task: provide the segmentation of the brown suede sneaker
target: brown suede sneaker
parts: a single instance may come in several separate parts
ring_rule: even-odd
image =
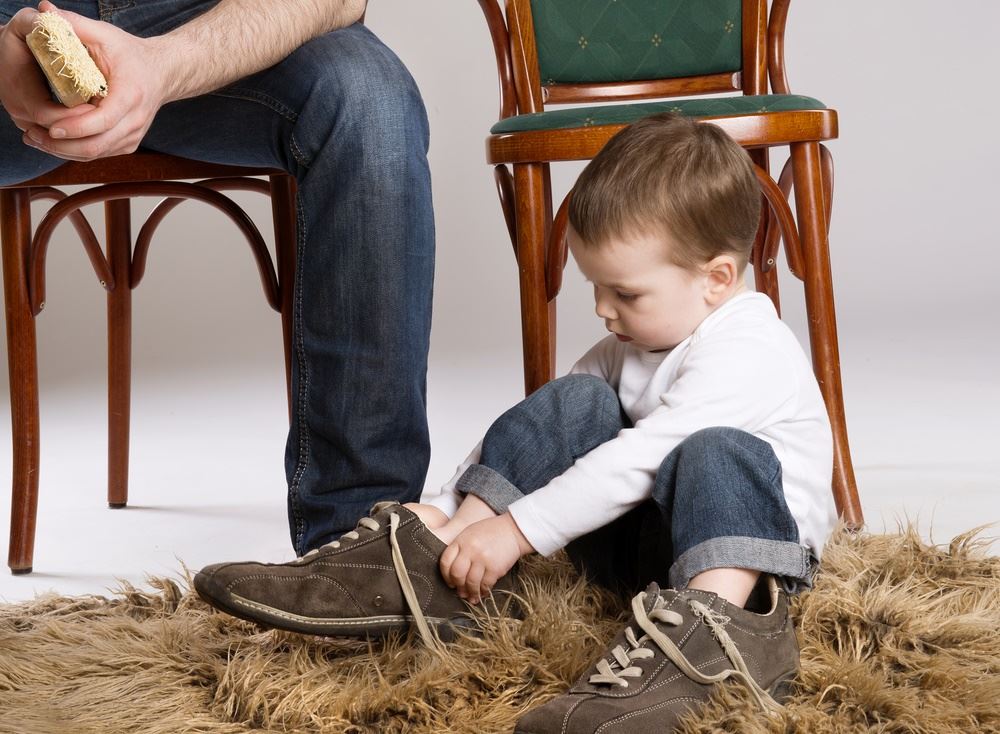
[[[518,722],[514,734],[649,734],[673,731],[681,717],[711,693],[715,684],[730,678],[747,687],[765,713],[776,710],[798,668],[798,647],[787,609],[787,597],[769,577],[770,611],[761,615],[733,605],[709,592],[661,590],[654,583],[633,599],[631,624],[612,642],[609,652],[565,694],[527,713]]]
[[[443,637],[452,637],[453,627],[474,627],[469,605],[447,586],[439,570],[439,560],[446,547],[413,512],[393,501],[376,504],[369,517],[361,518],[356,529],[296,560],[281,564],[247,562],[212,564],[195,575],[194,585],[199,596],[211,605],[234,616],[268,627],[308,634],[331,636],[381,636],[416,625],[427,644],[434,645],[429,628],[436,628]],[[509,573],[497,583],[494,591],[512,591],[513,573]],[[510,602],[510,594],[497,594],[493,599],[501,609]]]

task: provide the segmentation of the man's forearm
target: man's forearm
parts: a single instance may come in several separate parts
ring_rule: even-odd
[[[275,64],[307,41],[336,29],[350,25],[359,19],[365,7],[366,0],[297,0],[293,2],[272,2],[268,0],[223,0],[213,9],[164,35],[150,40],[159,46],[164,64],[168,92],[167,101],[182,99],[206,93]]]

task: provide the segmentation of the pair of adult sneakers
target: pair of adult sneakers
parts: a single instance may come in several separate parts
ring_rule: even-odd
[[[692,590],[660,590],[655,583],[632,599],[633,617],[596,663],[564,694],[520,717],[516,734],[585,733],[595,732],[640,734],[669,731],[690,708],[710,695],[715,684],[730,678],[741,682],[764,711],[776,711],[798,666],[798,650],[784,593],[769,579],[767,611],[755,612],[732,605],[714,594]],[[437,565],[446,546],[408,509],[396,503],[378,503],[369,516],[361,519],[356,529],[292,562],[282,564],[228,563],[210,565],[197,574],[193,583],[199,595],[213,606],[232,615],[273,628],[324,636],[380,636],[415,625],[428,644],[436,644],[432,627],[446,640],[456,629],[475,625],[469,607],[444,581]],[[496,584],[494,598],[502,609],[510,603],[516,581],[513,572]]]

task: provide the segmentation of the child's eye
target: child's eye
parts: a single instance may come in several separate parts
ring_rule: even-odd
[[[626,301],[632,301],[638,298],[638,294],[623,293],[619,292],[615,295],[621,300]]]

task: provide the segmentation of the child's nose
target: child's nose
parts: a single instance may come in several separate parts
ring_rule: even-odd
[[[598,297],[596,301],[595,311],[598,317],[607,320],[614,320],[617,318],[617,314],[607,298]]]

